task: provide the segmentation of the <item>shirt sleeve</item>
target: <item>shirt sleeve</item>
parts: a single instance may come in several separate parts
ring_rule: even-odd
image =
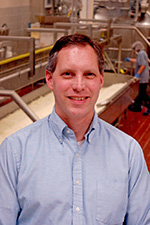
[[[128,204],[126,220],[126,225],[134,225],[132,224],[141,225],[146,225],[150,224],[150,175],[148,171],[144,157],[142,150],[138,144],[139,143],[133,142],[131,146],[132,151],[130,151],[129,160],[129,185],[128,200]]]
[[[16,225],[17,217],[19,210],[19,205],[17,199],[17,172],[16,159],[15,155],[13,151],[14,150],[14,146],[12,142],[7,139],[5,139],[1,145],[0,148],[0,224],[3,225]]]

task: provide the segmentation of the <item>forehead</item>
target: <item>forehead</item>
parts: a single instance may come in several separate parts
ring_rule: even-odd
[[[71,51],[71,50],[76,48],[80,50],[87,50],[88,48],[89,51],[93,51],[96,55],[96,53],[94,49],[90,44],[86,43],[85,44],[81,43],[82,44],[78,43],[80,44],[74,44],[63,47],[58,53],[58,54],[63,51]]]
[[[87,61],[95,62],[97,65],[98,61],[98,58],[96,53],[94,49],[88,44],[84,45],[74,45],[65,47],[60,50],[57,56],[57,63],[63,63],[63,62],[67,63],[78,61],[78,63],[84,62]]]

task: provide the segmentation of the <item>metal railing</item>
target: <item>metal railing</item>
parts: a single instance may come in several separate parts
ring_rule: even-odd
[[[95,20],[89,19],[90,20],[84,19],[80,19],[70,23],[59,23],[61,22],[54,23],[54,28],[50,29],[51,28],[28,28],[27,31],[30,32],[52,32],[54,36],[54,40],[55,42],[57,38],[57,34],[60,32],[66,35],[68,34],[68,30],[67,28],[71,29],[72,32],[76,32],[76,28],[84,29],[86,28],[88,32],[88,35],[92,37],[93,35],[93,25],[97,24],[101,25],[99,24],[103,21],[99,20]],[[139,36],[143,39],[146,44],[150,47],[150,43],[140,31],[137,27],[133,26],[129,26],[115,25],[111,24],[111,20],[109,20],[104,22],[104,24],[107,28],[107,33],[106,38],[107,39],[100,43],[102,44],[106,44],[107,45],[110,41],[114,39],[117,40],[118,44],[118,72],[120,71],[121,57],[121,47],[122,37],[121,35],[117,35],[113,37],[110,37],[110,29],[126,29],[135,30]],[[29,78],[33,78],[31,77],[34,76],[35,72],[35,68],[39,65],[35,66],[35,42],[34,38],[30,37],[24,37],[6,36],[2,36],[1,38],[0,36],[0,40],[9,40],[11,41],[16,40],[20,40],[24,41],[25,40],[29,41],[29,53],[30,67],[24,71],[29,73]],[[35,121],[39,119],[32,111],[28,106],[14,90],[0,90],[0,96],[2,96],[7,97],[7,96],[11,97],[24,112],[29,116],[32,121]],[[18,76],[18,73],[14,73],[9,76],[9,78],[13,77]],[[0,79],[0,82],[8,79],[8,77],[4,77]],[[57,28],[60,27],[65,27],[65,29],[63,28]],[[81,22],[88,22],[86,23],[79,23]]]
[[[30,119],[34,122],[40,119],[34,114],[34,113],[22,99],[15,91],[11,90],[0,90],[0,96],[2,96],[7,97],[7,96],[12,98],[16,103],[27,115]]]
[[[38,68],[39,66],[37,66],[39,65],[35,66],[35,40],[33,37],[26,37],[8,36],[0,36],[0,40],[8,41],[28,41],[29,43],[29,54],[26,55],[29,56],[29,68],[25,69],[25,70],[14,73],[5,77],[0,78],[0,81],[1,83],[5,81],[9,80],[18,76],[19,75],[27,73],[29,74],[28,78],[31,79],[35,74],[35,67]],[[28,106],[22,99],[15,91],[16,90],[6,90],[0,89],[0,96],[7,97],[11,97],[16,103],[26,114],[30,119],[34,122],[39,119],[37,116]],[[60,32],[67,36],[68,32],[66,29],[60,29],[38,28],[40,29],[32,28],[28,28],[27,31],[30,32],[49,32],[53,33],[54,37],[54,41],[56,41],[58,32]],[[47,64],[43,64],[42,62],[43,66]]]
[[[54,28],[63,27],[68,27],[66,28],[71,29],[71,32],[72,34],[77,32],[77,28],[82,29],[87,29],[88,33],[89,36],[92,37],[92,24],[84,24],[80,23],[82,24],[78,23],[67,23],[63,22],[65,23],[60,22],[56,22],[53,24]]]
[[[63,29],[59,28],[61,29],[55,28],[27,28],[27,32],[42,32],[53,33],[53,39],[54,43],[57,39],[58,32],[59,33],[64,33],[62,34],[66,35],[68,34],[68,30],[67,29]]]
[[[133,30],[136,31],[136,32],[149,47],[150,47],[150,43],[147,39],[137,27],[133,26],[129,26],[123,25],[125,26],[117,25],[111,25],[111,28],[114,29],[121,29],[125,30],[125,29],[129,30]],[[150,28],[150,26],[146,26],[149,28]]]
[[[12,41],[28,41],[29,43],[29,55],[30,69],[29,78],[30,78],[35,75],[35,39],[31,37],[24,37],[20,36],[22,37],[16,36],[0,36],[0,40],[4,40],[7,41],[5,40],[9,41],[7,40]]]
[[[18,41],[19,40],[24,41],[28,41],[29,43],[29,63],[30,65],[28,69],[29,79],[33,77],[35,74],[35,39],[31,37],[27,37],[9,36],[0,36],[0,40]],[[0,96],[6,97],[8,96],[12,98],[17,104],[29,117],[33,122],[39,119],[32,111],[28,106],[17,93],[13,90],[4,90],[0,89]],[[1,78],[0,81],[1,83],[4,78]]]

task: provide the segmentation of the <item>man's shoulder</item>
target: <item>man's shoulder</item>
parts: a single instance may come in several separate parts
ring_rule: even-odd
[[[111,149],[115,149],[115,150],[117,153],[119,148],[119,152],[125,153],[125,154],[129,152],[127,151],[137,151],[138,148],[139,152],[141,151],[141,148],[139,144],[134,138],[122,131],[118,128],[108,123],[103,120],[99,119],[98,121],[99,125],[99,131],[97,139],[104,143],[106,144],[104,145],[110,146]]]
[[[128,140],[131,140],[129,141],[133,140],[133,138],[124,132],[122,131],[118,128],[99,118],[98,117],[98,121],[100,129],[100,133],[104,133],[105,135],[105,133],[111,137],[111,136],[116,139],[121,138]]]
[[[34,122],[31,124],[15,132],[11,135],[8,137],[6,138],[8,139],[15,138],[19,138],[19,139],[23,138],[23,139],[27,137],[28,136],[32,137],[30,136],[34,135],[32,136],[38,135],[36,136],[41,135],[39,134],[43,131],[41,130],[44,129],[48,126],[48,117],[49,116],[45,117],[35,122]]]

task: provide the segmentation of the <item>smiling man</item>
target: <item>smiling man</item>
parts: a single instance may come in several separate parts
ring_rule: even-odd
[[[77,34],[73,34],[59,39],[51,50],[46,70],[46,80],[49,87],[54,93],[55,99],[55,105],[52,114],[19,131],[5,139],[1,146],[0,151],[0,224],[5,225],[100,225],[146,225],[150,224],[150,182],[149,173],[143,155],[142,150],[136,141],[109,124],[98,118],[95,112],[94,108],[99,92],[103,85],[103,60],[100,45],[85,35]]]
[[[103,82],[103,74],[100,74],[104,71],[99,71],[97,56],[94,49],[89,45],[77,44],[79,45],[74,45],[65,47],[58,53],[57,60],[57,64],[56,68],[54,72],[50,71],[49,66],[47,66],[46,74],[46,78],[48,86],[54,91],[55,99],[55,110],[57,114],[71,129],[75,131],[77,141],[83,140],[86,133],[93,118],[94,112],[94,107],[98,97],[100,89],[102,88]]]

